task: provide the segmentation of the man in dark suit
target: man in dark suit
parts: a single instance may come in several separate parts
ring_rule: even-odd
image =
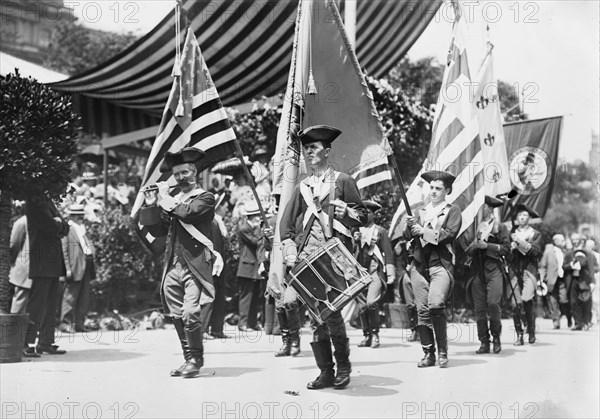
[[[598,270],[597,260],[593,254],[584,248],[586,240],[585,236],[578,236],[579,240],[573,243],[574,248],[566,254],[563,264],[563,268],[569,285],[569,296],[574,323],[572,330],[588,330],[591,324],[592,311],[592,288],[594,281],[594,275]]]
[[[305,128],[298,135],[304,150],[307,164],[312,169],[312,174],[301,182],[295,189],[291,200],[287,204],[281,217],[280,230],[285,261],[288,267],[293,268],[299,258],[306,257],[315,251],[331,237],[337,237],[350,251],[352,244],[350,228],[363,226],[367,219],[366,209],[361,199],[356,182],[351,176],[329,168],[328,159],[332,143],[342,132],[335,128],[322,125]],[[344,389],[350,382],[351,364],[349,359],[350,349],[344,322],[340,312],[336,311],[321,325],[313,324],[313,341],[311,345],[320,374],[316,379],[307,384],[307,389],[320,389],[332,386],[337,389]],[[288,287],[285,291],[284,300],[289,302],[288,293],[293,294],[293,287]],[[334,378],[334,365],[331,346],[336,350],[333,354],[337,363],[337,374]],[[298,246],[305,245],[298,253]]]
[[[159,171],[166,173],[171,172],[180,190],[174,197],[169,194],[169,186],[166,181],[159,183],[156,188],[150,188],[145,191],[145,203],[140,212],[140,223],[147,226],[152,235],[159,236],[167,234],[165,269],[161,284],[161,297],[165,312],[171,316],[182,347],[185,363],[171,372],[170,376],[180,376],[187,378],[196,377],[204,363],[203,339],[201,319],[201,306],[214,300],[215,290],[212,280],[214,269],[222,268],[222,260],[214,251],[211,235],[215,201],[213,194],[204,190],[197,185],[196,179],[198,167],[205,153],[193,147],[186,147],[175,153],[167,152]]]
[[[378,348],[380,344],[379,337],[379,325],[380,321],[379,310],[379,301],[385,292],[387,285],[393,283],[395,279],[395,273],[394,256],[391,243],[386,230],[374,222],[375,213],[382,208],[380,204],[371,200],[362,201],[367,209],[367,223],[355,233],[355,256],[358,262],[366,269],[373,278],[367,289],[357,296],[357,300],[364,339],[357,346],[362,347]]]
[[[225,279],[223,270],[219,275],[213,277],[213,281],[215,288],[215,300],[207,305],[207,317],[210,328],[210,336],[216,338],[222,339],[229,338],[223,331],[223,327],[225,312]],[[219,253],[225,262],[227,257],[226,252],[225,239],[229,234],[222,217],[227,213],[227,206],[226,193],[224,192],[216,198],[215,210],[215,214],[212,226],[212,239],[215,251]]]
[[[33,197],[26,202],[26,212],[29,241],[29,254],[30,258],[29,275],[32,280],[28,309],[30,324],[27,330],[24,355],[28,357],[35,356],[35,353],[62,354],[67,353],[55,344],[55,327],[58,299],[59,277],[66,274],[63,258],[61,239],[68,233],[69,225],[61,216],[58,210],[52,201],[45,197],[39,198]],[[34,344],[39,330],[39,340],[35,350],[29,346]]]
[[[243,219],[239,221],[237,233],[240,241],[240,250],[237,274],[239,290],[239,314],[240,318],[238,326],[239,331],[260,330],[257,321],[258,310],[260,294],[260,288],[262,276],[258,273],[259,269],[259,261],[257,257],[257,251],[264,237],[261,228],[261,219],[259,207],[255,200],[251,200],[244,203],[244,208],[242,212]]]
[[[515,207],[517,228],[511,234],[511,249],[512,255],[509,265],[511,277],[511,290],[514,294],[515,299],[510,300],[513,305],[513,319],[517,336],[514,346],[520,346],[524,345],[523,334],[521,306],[524,306],[529,344],[534,344],[536,340],[535,335],[535,320],[536,316],[534,304],[534,299],[536,294],[538,274],[538,264],[542,251],[543,242],[541,233],[529,225],[530,218],[540,218],[536,211],[523,204],[519,204]],[[516,304],[512,302],[516,300]]]
[[[539,272],[540,278],[547,285],[549,298],[550,312],[553,323],[554,329],[560,329],[560,319],[563,312],[567,317],[568,323],[571,323],[570,307],[568,298],[563,266],[565,255],[564,251],[566,243],[565,238],[562,234],[556,234],[552,236],[553,243],[547,245],[539,264]]]
[[[93,254],[93,247],[87,236],[86,227],[84,223],[85,209],[82,204],[72,204],[69,209],[69,234],[62,239],[62,244],[66,273],[66,280],[62,300],[60,329],[64,332],[71,333],[84,331],[84,320],[88,310],[90,295],[90,283],[95,277]]]
[[[453,286],[454,253],[452,246],[460,230],[462,222],[460,207],[446,202],[446,196],[452,193],[452,185],[456,177],[449,172],[432,170],[424,173],[420,176],[430,184],[430,194],[431,202],[419,210],[417,215],[407,217],[407,225],[404,235],[407,240],[412,240],[413,258],[410,274],[417,308],[420,340],[425,355],[419,363],[417,367],[427,367],[434,366],[436,362],[434,336],[438,346],[438,361],[441,368],[448,367],[448,349],[445,305]]]
[[[470,273],[473,278],[472,289],[478,335],[481,345],[475,354],[483,354],[490,353],[490,331],[493,339],[493,353],[501,353],[501,343],[500,338],[502,326],[501,321],[501,301],[503,292],[504,276],[504,260],[510,253],[510,238],[508,228],[496,219],[493,212],[494,208],[501,207],[505,201],[489,196],[485,196],[485,204],[483,208],[483,219],[478,226],[477,236],[466,251],[471,257]],[[488,313],[489,315],[489,328],[488,325]]]

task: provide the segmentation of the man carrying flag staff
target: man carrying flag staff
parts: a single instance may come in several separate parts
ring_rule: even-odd
[[[212,281],[213,273],[218,276],[220,272],[213,272],[213,259],[219,261],[220,257],[215,253],[210,239],[215,203],[214,195],[201,189],[196,182],[197,168],[205,152],[192,147],[186,147],[175,153],[167,152],[160,168],[161,172],[171,172],[181,191],[174,196],[169,195],[169,185],[165,182],[160,182],[156,188],[147,188],[145,192],[145,204],[140,211],[140,223],[146,226],[152,234],[158,236],[167,234],[165,265],[160,291],[165,312],[171,315],[182,347],[185,363],[180,367],[172,371],[170,375],[188,378],[196,376],[203,365],[203,337],[201,321],[201,305],[211,302],[214,298],[215,289]],[[216,262],[214,268],[218,270],[223,265]]]
[[[350,251],[352,243],[350,228],[363,226],[367,219],[367,211],[362,201],[355,181],[349,175],[336,171],[329,167],[328,156],[331,150],[331,143],[342,133],[338,129],[323,125],[317,125],[306,128],[298,134],[304,150],[307,164],[312,171],[311,175],[300,183],[295,189],[291,200],[285,208],[281,219],[280,230],[285,261],[288,267],[293,267],[299,259],[303,259],[324,244],[329,237],[337,237]],[[351,365],[349,360],[350,350],[344,321],[339,311],[335,311],[322,325],[313,325],[313,341],[311,345],[316,362],[321,372],[317,378],[307,384],[307,389],[320,389],[332,386],[337,389],[345,388],[350,382]],[[332,343],[337,367],[337,375],[334,377],[334,364],[332,354]]]
[[[466,251],[471,257],[471,274],[473,278],[472,289],[478,336],[482,346],[475,353],[480,354],[490,353],[490,331],[493,338],[493,352],[498,354],[501,350],[501,343],[500,338],[502,326],[501,321],[501,303],[504,279],[504,258],[510,254],[510,238],[508,228],[496,219],[493,212],[494,208],[502,206],[505,201],[489,196],[485,196],[485,204],[483,208],[483,220],[479,223],[476,237]],[[488,325],[488,312],[489,314],[489,328]]]
[[[436,361],[434,335],[438,346],[439,366],[445,368],[448,363],[448,351],[445,303],[450,294],[453,284],[454,254],[452,246],[462,226],[461,210],[457,205],[446,203],[446,196],[451,193],[455,176],[448,172],[433,170],[422,173],[421,177],[430,184],[430,194],[431,202],[418,211],[418,216],[408,216],[404,237],[412,240],[413,258],[410,274],[417,307],[419,335],[425,355],[417,367],[427,367],[434,366]]]

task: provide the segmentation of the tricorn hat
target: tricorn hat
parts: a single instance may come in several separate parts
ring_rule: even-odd
[[[201,159],[205,156],[205,152],[197,148],[193,147],[185,147],[180,150],[174,153],[168,151],[165,155],[164,160],[160,167],[160,170],[162,173],[171,171],[174,166],[187,163],[191,163],[196,165],[197,168]]]
[[[422,173],[421,176],[422,178],[429,183],[433,181],[441,181],[445,184],[452,185],[456,178],[452,173],[446,171],[436,170],[432,170]]]
[[[369,209],[374,212],[376,212],[382,208],[382,206],[378,203],[376,201],[370,200],[363,200],[363,204]]]
[[[330,145],[341,133],[339,129],[325,125],[315,125],[307,128],[299,132],[298,136],[300,140],[303,145],[308,144],[314,142],[320,141]]]
[[[540,216],[535,210],[528,206],[524,204],[520,203],[515,206],[515,214],[517,214],[523,211],[524,211],[528,212],[531,218],[540,218]]]
[[[72,204],[69,206],[68,213],[70,215],[85,215],[85,208],[83,204]]]
[[[500,199],[490,196],[486,195],[485,198],[485,204],[492,208],[494,208],[502,206],[504,203],[504,201]]]

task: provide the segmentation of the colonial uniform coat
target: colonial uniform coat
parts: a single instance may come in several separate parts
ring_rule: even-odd
[[[543,244],[542,233],[527,225],[527,229],[515,230],[524,240],[523,245],[518,245],[512,251],[509,264],[512,284],[515,290],[515,294],[518,302],[525,302],[533,300],[537,286],[538,272],[538,265],[539,259],[542,254]]]
[[[381,226],[374,224],[371,232],[366,232],[367,228],[361,228],[361,239],[357,244],[356,260],[374,277],[375,284],[372,283],[377,290],[377,295],[368,296],[361,293],[358,299],[360,305],[374,305],[385,292],[387,284],[387,265],[394,266],[395,260],[391,243],[386,230]],[[376,237],[376,241],[372,247],[371,243],[371,237]],[[370,284],[368,294],[372,294]]]
[[[188,267],[198,288],[202,293],[203,297],[199,304],[209,303],[214,297],[215,290],[212,280],[212,271],[214,256],[209,247],[196,238],[185,225],[190,225],[207,238],[211,238],[211,227],[214,214],[214,208],[215,202],[214,195],[199,188],[196,188],[189,193],[177,199],[169,198],[161,200],[160,206],[143,206],[140,211],[140,223],[148,227],[150,233],[156,236],[167,235],[165,258],[165,270],[163,274],[161,286],[161,297],[165,313],[170,314],[166,303],[164,289],[165,280],[169,267],[174,263],[174,259],[183,259],[183,263]]]
[[[470,273],[473,278],[472,291],[479,336],[481,341],[489,341],[487,323],[489,314],[491,335],[497,337],[501,334],[501,303],[503,291],[504,279],[505,259],[510,253],[510,235],[506,226],[493,219],[489,222],[482,222],[478,227],[478,234],[489,246],[485,249],[468,249],[472,258]]]

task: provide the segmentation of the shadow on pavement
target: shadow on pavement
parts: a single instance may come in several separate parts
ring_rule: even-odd
[[[449,353],[449,363],[447,368],[452,368],[468,366],[478,364],[482,364],[487,363],[487,361],[482,359],[476,359],[472,358],[466,359],[460,359],[454,358],[452,357],[453,353]],[[436,360],[436,367],[440,368],[439,367]]]
[[[238,377],[242,375],[251,373],[255,373],[259,372],[263,370],[262,368],[251,368],[221,367],[211,367],[202,369],[201,376],[205,378],[217,377]]]
[[[69,350],[65,355],[42,355],[42,357],[34,359],[35,362],[42,362],[46,361],[59,362],[83,362],[87,363],[92,362],[109,362],[130,360],[146,356],[146,354],[134,352],[123,351],[119,349],[114,349],[103,347],[97,349]]]
[[[475,354],[476,348],[471,351],[450,352],[450,355],[455,355],[460,356],[471,355],[481,357],[481,359],[494,358],[500,358],[518,355],[518,353],[526,352],[523,350],[516,350],[512,345],[508,348],[503,345],[502,350],[499,354],[489,353],[491,354]]]
[[[342,391],[334,390],[336,394],[345,395],[356,397],[373,397],[394,395],[400,393],[396,390],[385,387],[395,386],[403,383],[401,381],[395,378],[369,375],[359,375],[357,376],[351,376],[351,382],[349,387]]]

